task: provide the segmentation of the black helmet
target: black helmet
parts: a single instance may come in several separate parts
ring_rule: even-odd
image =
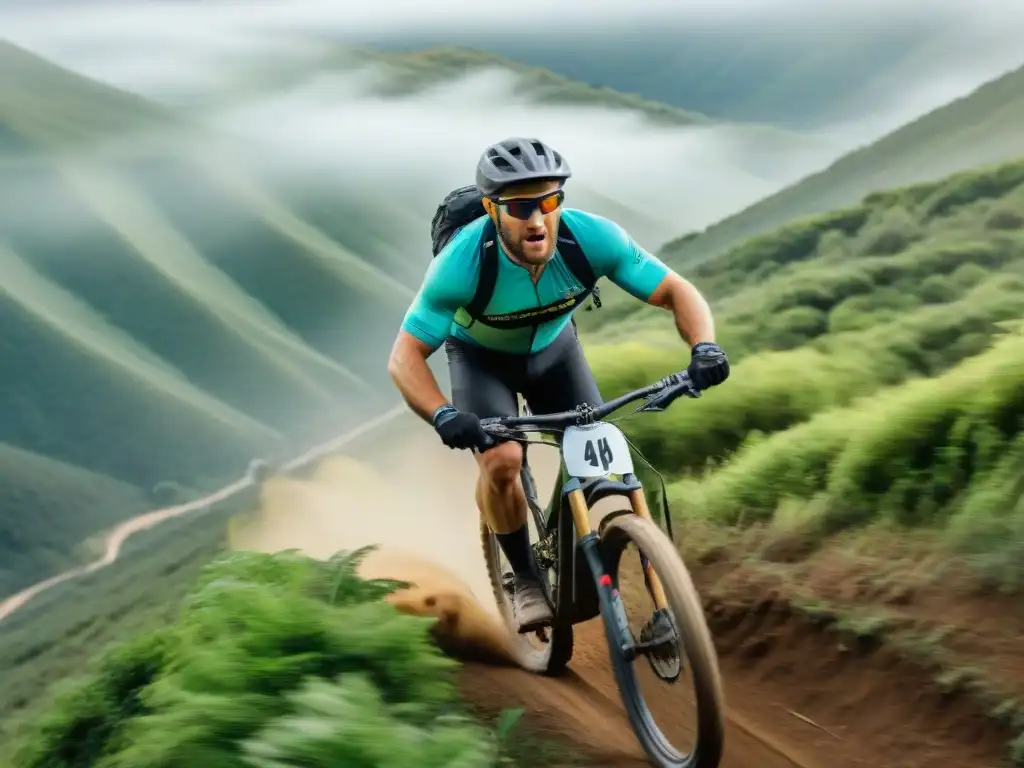
[[[476,184],[481,194],[488,197],[495,196],[504,186],[524,181],[544,179],[558,179],[563,181],[571,177],[571,170],[562,155],[538,139],[510,138],[487,147],[478,163],[476,173]]]

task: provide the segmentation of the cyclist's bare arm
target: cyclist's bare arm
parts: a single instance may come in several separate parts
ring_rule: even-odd
[[[449,335],[456,312],[470,300],[474,291],[478,267],[475,260],[476,242],[459,234],[447,247],[434,258],[424,277],[423,283],[407,312],[393,346],[388,364],[388,374],[411,409],[428,422],[439,407],[448,403],[426,361],[442,344]]]
[[[441,391],[426,359],[437,350],[404,329],[399,331],[394,343],[388,363],[388,374],[409,407],[428,423],[436,410],[447,403],[447,399]]]
[[[673,314],[679,334],[691,346],[701,342],[715,342],[715,328],[710,308],[698,290],[659,259],[642,248],[619,226],[607,220],[598,223],[605,230],[604,237],[596,243],[599,247],[598,255],[604,272],[611,281],[635,297],[652,305],[670,310]]]
[[[700,342],[715,342],[715,326],[711,310],[707,302],[694,285],[673,271],[669,271],[655,290],[646,300],[651,305],[670,310],[673,314],[676,326],[680,335],[692,347]]]

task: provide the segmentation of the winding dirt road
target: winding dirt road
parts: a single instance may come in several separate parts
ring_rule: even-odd
[[[96,561],[70,569],[33,585],[3,600],[0,604],[0,621],[46,590],[72,579],[82,577],[115,563],[124,544],[131,536],[154,527],[162,523],[185,514],[202,511],[209,506],[253,485],[253,481],[248,477],[244,477],[209,495],[185,504],[151,511],[129,519],[112,529],[104,539],[104,554]],[[333,440],[318,446],[284,465],[282,469],[286,471],[306,465],[334,452],[375,429],[407,412],[404,407],[398,407],[347,432]]]
[[[0,622],[32,599],[44,591],[69,580],[81,577],[113,564],[117,559],[124,544],[132,535],[152,528],[166,521],[188,513],[202,510],[212,503],[219,501],[252,484],[250,480],[243,479],[210,495],[186,504],[151,511],[130,519],[114,528],[106,537],[104,543],[104,554],[96,561],[68,570],[36,584],[4,600],[0,605]]]

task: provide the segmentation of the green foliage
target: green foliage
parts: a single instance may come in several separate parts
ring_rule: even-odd
[[[290,552],[273,555],[243,551],[224,556],[204,568],[174,624],[106,651],[88,676],[69,686],[32,726],[14,761],[15,768],[95,765],[99,768],[150,766],[408,765],[413,754],[416,765],[490,765],[498,758],[498,738],[461,716],[451,674],[456,663],[444,657],[432,642],[428,630],[432,620],[401,614],[382,598],[399,584],[359,579],[355,569],[366,550],[340,554],[325,563]]]
[[[178,518],[127,539],[116,564],[46,589],[2,621],[0,633],[0,666],[3,670],[3,684],[0,689],[0,764],[7,765],[4,760],[21,721],[31,722],[40,709],[46,707],[52,685],[80,673],[90,659],[110,644],[173,621],[178,614],[178,606],[198,574],[199,569],[220,552],[226,518],[246,508],[235,505],[200,516]]]
[[[126,726],[132,719],[153,711],[142,699],[143,690],[155,681],[171,661],[175,639],[170,632],[155,631],[127,642],[102,656],[92,676],[64,693],[57,706],[40,721],[33,737],[16,757],[16,766],[66,766],[70,768],[86,768],[97,765],[127,745]]]
[[[824,534],[881,518],[902,526],[946,526],[962,545],[991,553],[999,549],[999,562],[1017,569],[1002,576],[1020,579],[1020,475],[1024,428],[1024,336],[1011,336],[940,377],[917,380],[859,401],[848,408],[822,411],[805,423],[741,448],[723,468],[701,480],[682,481],[671,490],[673,501],[729,522],[771,519],[784,504],[795,499],[807,504],[805,524]]]
[[[924,213],[928,217],[946,216],[957,207],[972,204],[980,200],[1001,198],[1024,182],[1024,163],[1002,165],[993,169],[981,169],[963,172],[954,176],[939,187],[934,194],[923,202]]]
[[[677,475],[668,497],[686,510],[732,524],[756,520],[799,526],[822,535],[880,520],[894,526],[939,528],[995,583],[1008,588],[1021,586],[1024,538],[1021,436],[1024,431],[1024,337],[1005,334],[1024,313],[1024,237],[1011,226],[991,227],[993,211],[1009,212],[1024,193],[1024,162],[963,173],[937,182],[870,195],[858,208],[797,222],[749,242],[693,271],[695,282],[712,297],[721,342],[734,364],[730,380],[695,401],[682,400],[662,415],[639,415],[623,424],[629,435],[659,469]],[[673,356],[651,339],[670,340],[676,334],[663,313],[635,313],[620,336],[601,328],[597,346],[593,329],[583,337],[606,399],[685,366],[685,352]]]
[[[292,766],[354,766],[400,768],[413,765],[456,766],[463,768],[487,768],[495,763],[497,751],[485,730],[463,715],[433,715],[427,708],[415,703],[387,704],[376,686],[364,674],[352,673],[333,681],[314,679],[307,681],[295,692],[288,695],[294,713],[273,720],[242,745],[243,764],[257,768],[288,768]]]

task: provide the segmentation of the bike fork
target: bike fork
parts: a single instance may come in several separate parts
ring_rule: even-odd
[[[590,526],[588,510],[582,490],[578,486],[569,491],[568,498],[580,544],[583,553],[597,589],[600,611],[604,621],[609,642],[625,660],[632,661],[636,655],[636,648],[619,591],[614,587],[612,578],[606,571],[599,547],[600,535]]]

